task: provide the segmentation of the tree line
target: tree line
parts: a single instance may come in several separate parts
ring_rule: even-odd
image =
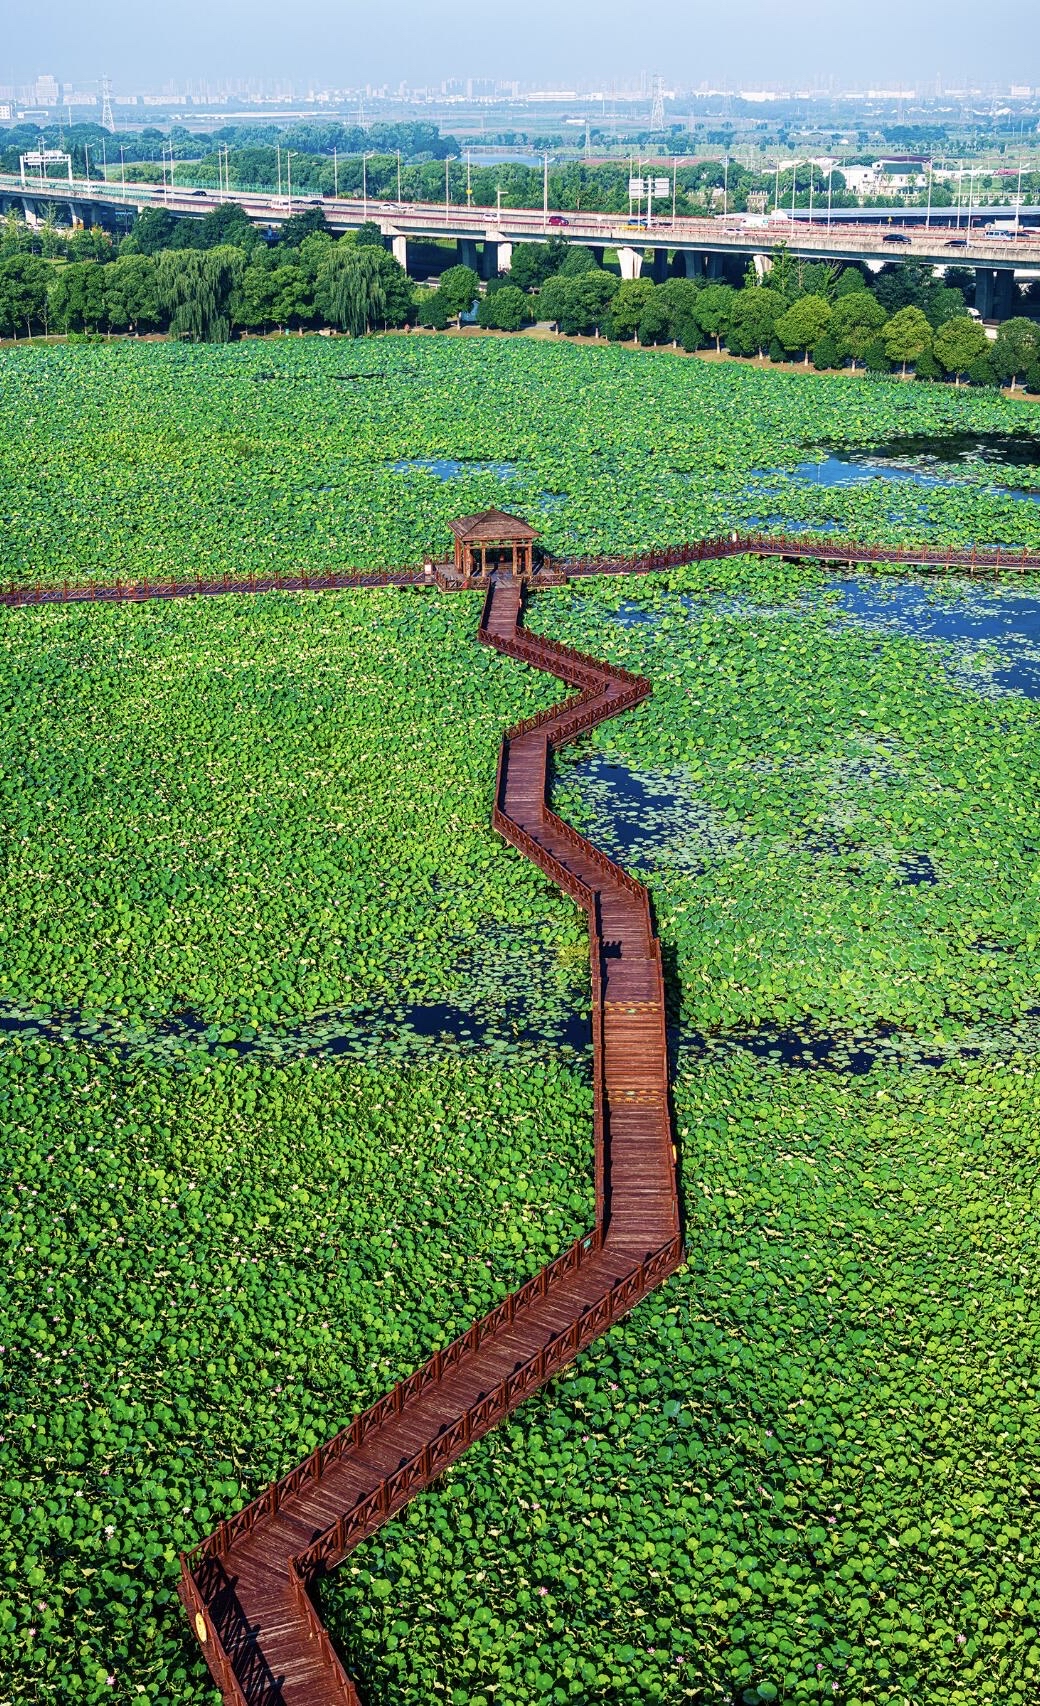
[[[471,316],[484,328],[516,332],[536,320],[551,323],[563,334],[756,356],[828,369],[846,368],[979,385],[1007,384],[1040,390],[1040,328],[1021,313],[1003,323],[994,342],[967,308],[973,275],[961,267],[938,279],[922,262],[894,261],[873,275],[854,265],[800,261],[780,245],[762,276],[750,265],[741,285],[675,276],[659,284],[645,278],[627,281],[598,265],[591,249],[559,241],[514,246],[511,271],[484,286],[469,266],[449,266],[433,290],[418,288],[386,248],[374,223],[338,239],[325,229],[320,209],[310,209],[286,222],[278,242],[269,243],[239,207],[227,203],[197,221],[174,221],[161,209],[147,209],[118,246],[103,231],[72,233],[63,263],[35,251],[40,237],[9,220],[0,231],[0,336],[165,332],[190,341],[225,342],[239,332],[332,328],[356,335],[417,324],[438,331]]]
[[[551,322],[565,335],[589,335],[650,346],[670,343],[689,351],[710,347],[737,356],[800,361],[819,370],[854,369],[979,385],[1021,385],[1040,392],[1040,326],[1022,313],[1002,323],[994,341],[967,307],[973,283],[969,269],[949,269],[944,281],[925,264],[912,261],[889,263],[876,275],[852,265],[800,261],[781,245],[761,277],[750,265],[741,285],[677,277],[659,283],[643,278],[626,282],[598,266],[590,250],[553,242],[516,249],[509,281],[489,286],[478,312],[478,323],[510,331],[534,320]],[[443,323],[445,306],[435,295],[417,306],[421,323]],[[1032,286],[1022,304],[1028,306],[1039,295]]]

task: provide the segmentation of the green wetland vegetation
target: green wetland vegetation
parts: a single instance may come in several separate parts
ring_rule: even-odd
[[[1040,711],[988,619],[1030,592],[878,577],[852,589],[811,569],[737,560],[640,580],[583,582],[538,596],[531,625],[652,676],[654,698],[560,758],[554,803],[648,880],[670,969],[688,1266],[350,1559],[323,1589],[327,1619],[372,1706],[838,1702],[840,1706],[1030,1706],[1040,1674],[1037,1217]],[[3,1126],[0,1699],[204,1703],[214,1698],[173,1594],[177,1555],[591,1222],[591,1100],[574,1022],[585,1012],[585,943],[576,912],[488,828],[498,733],[555,689],[475,645],[478,597],[390,591],[2,613],[4,901],[0,1067]],[[5,580],[417,563],[450,516],[494,501],[537,517],[555,550],[623,550],[713,532],[765,513],[870,539],[1040,544],[1040,506],[993,489],[1035,487],[1029,465],[958,464],[952,483],[807,484],[793,472],[807,458],[946,433],[1036,432],[1031,404],[922,387],[752,372],[623,351],[405,338],[188,351],[168,346],[5,353]],[[391,466],[414,459],[512,466],[443,478]],[[902,619],[911,594],[933,637]]]

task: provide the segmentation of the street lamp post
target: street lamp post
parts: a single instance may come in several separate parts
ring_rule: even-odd
[[[398,204],[401,204],[402,198],[401,154],[401,150],[397,149],[397,196]]]
[[[934,160],[930,158],[929,163],[927,194],[926,225],[926,229],[930,228],[932,200]]]
[[[543,156],[543,225],[546,229],[548,225],[548,167],[549,155],[546,151]]]
[[[334,144],[334,198],[338,198],[338,150]]]
[[[1020,223],[1021,217],[1022,195],[1023,164],[1020,159],[1018,170],[1018,177],[1016,197],[1016,206],[1015,233],[1016,239],[1020,234]]]
[[[287,149],[286,154],[287,184],[287,212],[290,217],[292,213],[291,200],[291,165],[292,151]]]
[[[124,202],[126,198],[125,163],[124,147],[120,146],[121,184],[121,195]]]

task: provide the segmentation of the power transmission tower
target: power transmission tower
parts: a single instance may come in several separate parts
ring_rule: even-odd
[[[102,101],[101,126],[111,133],[115,132],[115,128],[111,99],[111,79],[106,75],[101,78],[101,95]]]
[[[660,76],[656,76],[653,81],[653,92],[650,121],[650,129],[653,133],[664,129],[664,106],[663,81]]]

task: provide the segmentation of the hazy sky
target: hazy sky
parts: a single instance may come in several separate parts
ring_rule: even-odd
[[[746,87],[777,80],[788,84],[833,78],[837,86],[932,86],[938,74],[949,87],[968,80],[1040,84],[1040,21],[1036,0],[993,0],[985,6],[960,0],[874,0],[869,7],[822,0],[659,0],[646,11],[619,0],[525,0],[517,7],[476,0],[464,7],[441,0],[392,0],[384,6],[342,0],[188,0],[136,9],[119,0],[51,0],[43,7],[7,0],[0,54],[0,83],[25,83],[42,72],[86,84],[108,71],[118,85],[159,87],[170,78],[287,77],[324,88],[405,82],[420,86],[449,76],[514,78],[551,87],[629,80],[645,67],[682,86],[727,80]]]

